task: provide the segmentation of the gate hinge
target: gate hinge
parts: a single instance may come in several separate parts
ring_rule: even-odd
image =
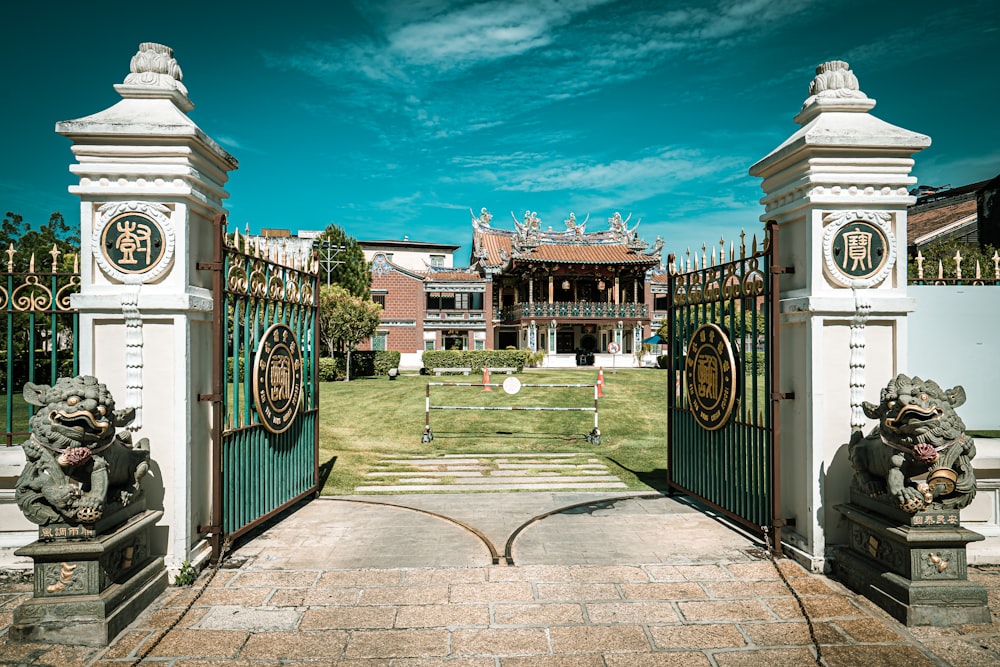
[[[784,527],[786,526],[793,527],[797,524],[795,518],[777,518],[773,519],[771,523],[772,527]]]
[[[206,394],[200,393],[198,395],[198,400],[201,401],[222,402],[222,395],[217,393],[210,393]]]
[[[212,525],[197,525],[197,532],[200,534],[215,534],[221,532],[221,527]]]
[[[795,270],[794,266],[770,266],[770,274],[794,274]]]
[[[210,270],[219,271],[223,269],[223,264],[219,262],[197,262],[195,267],[199,270]]]
[[[795,392],[771,392],[771,400],[795,400]]]

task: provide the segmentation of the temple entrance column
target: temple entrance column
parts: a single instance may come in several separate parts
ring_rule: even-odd
[[[906,368],[907,315],[913,308],[906,282],[907,207],[915,200],[907,191],[916,181],[910,174],[913,154],[930,145],[930,138],[886,123],[869,113],[876,103],[863,92],[846,62],[834,61],[819,65],[803,107],[794,120],[801,127],[749,171],[762,179],[764,213],[760,220],[778,222],[778,270],[794,270],[780,279],[780,377],[774,381],[781,392],[794,392],[794,399],[782,401],[780,427],[781,509],[777,516],[794,517],[795,526],[782,528],[785,552],[816,571],[823,569],[829,546],[847,541],[846,521],[833,507],[848,500],[853,471],[846,454],[852,428],[870,428],[861,409],[862,400],[879,403],[880,388]]]
[[[68,189],[80,197],[81,290],[71,301],[80,312],[79,366],[81,374],[93,375],[106,385],[122,407],[135,407],[134,438],[149,437],[154,468],[144,482],[151,508],[164,510],[163,522],[154,531],[152,552],[166,555],[166,565],[175,571],[182,562],[207,558],[209,546],[197,527],[210,524],[211,404],[198,398],[212,391],[212,273],[197,266],[212,259],[213,221],[228,196],[224,186],[238,162],[186,116],[193,107],[171,48],[143,42],[123,83],[114,87],[123,100],[102,112],[56,124],[56,131],[72,140],[76,163],[70,168],[80,181]]]

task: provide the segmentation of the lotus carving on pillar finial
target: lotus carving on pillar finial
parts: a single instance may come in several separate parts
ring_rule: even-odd
[[[161,44],[149,42],[140,43],[139,50],[132,58],[130,62],[130,72],[124,80],[124,85],[135,86],[143,86],[178,90],[186,96],[187,92],[186,87],[181,83],[183,75],[180,67],[173,55],[173,49]]]
[[[858,80],[847,62],[838,60],[821,63],[816,69],[816,75],[809,85],[809,96],[843,98],[853,98],[864,99],[868,96],[861,91]]]

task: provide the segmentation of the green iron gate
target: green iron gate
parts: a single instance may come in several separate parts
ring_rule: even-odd
[[[34,254],[17,271],[16,252],[12,244],[4,251],[7,256],[5,271],[0,271],[0,309],[4,316],[0,325],[0,387],[5,425],[5,446],[19,444],[29,433],[28,421],[35,408],[22,400],[22,388],[27,381],[53,385],[59,376],[75,376],[78,372],[78,336],[79,313],[70,305],[70,296],[80,290],[79,256],[74,254],[70,268],[68,255],[60,260],[61,253],[54,245],[50,252],[51,262],[46,269],[36,270],[36,258]]]
[[[212,533],[213,562],[220,558],[223,545],[302,499],[318,492],[318,385],[317,381],[318,323],[318,269],[311,257],[303,261],[276,255],[258,242],[226,232],[226,216],[217,216],[214,258],[212,264],[199,264],[199,268],[213,270],[215,344],[213,394],[198,397],[213,402],[213,526],[201,530]]]
[[[727,262],[723,245],[717,262],[713,251],[711,262],[704,252],[681,270],[670,271],[668,323],[671,346],[672,387],[668,392],[668,487],[671,493],[678,492],[694,497],[755,533],[768,538],[775,553],[781,554],[780,526],[793,524],[780,518],[778,416],[780,399],[792,397],[775,391],[774,381],[778,376],[777,336],[778,276],[792,271],[775,266],[777,225],[768,222],[767,233],[760,248],[754,236],[749,252],[742,238],[738,255],[731,246]]]

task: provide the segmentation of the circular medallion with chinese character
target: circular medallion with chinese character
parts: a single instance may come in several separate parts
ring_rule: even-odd
[[[160,263],[166,252],[164,232],[159,223],[150,216],[139,212],[127,212],[114,217],[103,227],[100,243],[101,254],[109,265],[119,272],[127,274],[141,274],[147,272]]]
[[[833,235],[831,247],[834,263],[841,274],[857,280],[865,280],[879,273],[887,259],[887,240],[881,228],[865,221],[854,221],[845,225]]]
[[[255,407],[262,425],[269,431],[276,434],[286,431],[294,421],[301,403],[303,376],[301,349],[293,332],[287,325],[278,323],[267,329],[258,347],[253,368],[253,391]]]
[[[685,362],[685,375],[691,412],[696,422],[706,430],[718,430],[728,422],[736,403],[737,391],[736,359],[729,337],[723,329],[715,324],[704,324],[697,329],[689,342]]]

